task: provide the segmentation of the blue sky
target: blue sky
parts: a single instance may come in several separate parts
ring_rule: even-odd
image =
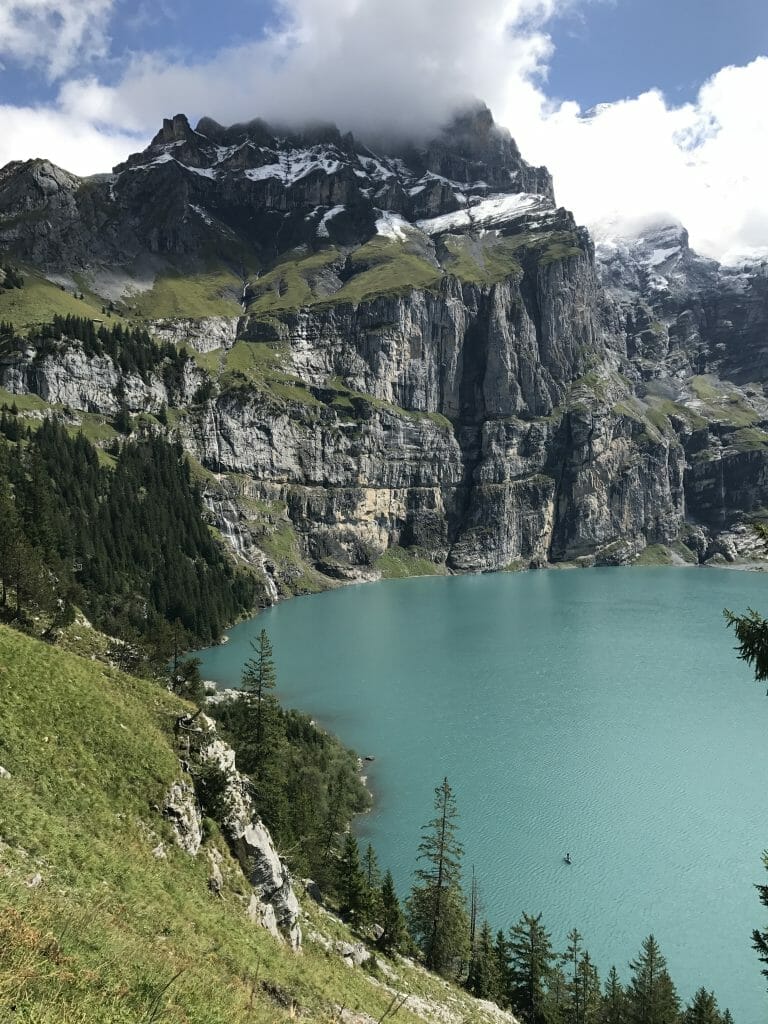
[[[764,0],[617,0],[578,8],[555,19],[549,30],[555,46],[546,90],[557,97],[576,99],[585,108],[630,97],[657,86],[674,102],[693,101],[702,83],[727,64],[743,65],[768,51],[768,2]]]
[[[127,0],[0,0],[0,163],[44,155],[77,174],[102,172],[146,144],[166,115],[185,111],[193,120],[206,113],[225,123],[261,116],[277,121],[332,120],[363,135],[373,129],[421,134],[431,131],[471,96],[488,101],[498,121],[510,129],[530,162],[545,163],[553,171],[558,199],[595,230],[634,230],[650,218],[680,218],[701,251],[718,257],[768,246],[768,221],[763,174],[768,161],[768,4],[764,0],[471,0]]]

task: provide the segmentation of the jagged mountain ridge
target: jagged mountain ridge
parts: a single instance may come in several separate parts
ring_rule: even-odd
[[[646,352],[641,331],[631,331],[649,317],[663,323],[670,346],[653,347],[646,353],[655,363],[675,350],[689,352],[691,372],[706,372],[706,368],[716,368],[721,376],[739,383],[764,382],[768,371],[768,261],[753,261],[734,266],[723,266],[692,251],[686,229],[679,223],[651,224],[640,236],[609,238],[598,243],[596,253],[601,280],[610,297],[629,316],[628,351],[630,356],[643,358]]]
[[[545,168],[532,168],[522,159],[512,138],[493,124],[489,111],[480,109],[457,118],[445,134],[419,149],[408,145],[392,156],[379,156],[349,135],[327,126],[290,134],[278,134],[260,120],[226,129],[205,117],[193,131],[183,114],[167,120],[147,149],[114,168],[114,173],[81,180],[42,160],[9,164],[0,171],[0,246],[51,271],[89,270],[107,261],[123,268],[139,260],[139,276],[148,262],[160,270],[164,262],[201,263],[213,254],[228,259],[233,267],[264,265],[302,244],[314,247],[327,241],[344,245],[358,245],[374,235],[376,221],[385,210],[412,222],[466,210],[487,197],[523,193],[541,196],[543,208],[554,206],[551,178]]]
[[[240,555],[264,571],[267,596],[392,569],[388,549],[418,552],[413,567],[468,571],[561,561],[616,563],[630,561],[648,546],[665,545],[666,557],[701,560],[746,552],[744,518],[768,506],[768,408],[761,384],[767,319],[764,268],[736,273],[696,256],[676,227],[594,252],[590,237],[554,200],[549,174],[525,164],[512,140],[480,109],[462,117],[428,146],[379,156],[331,128],[279,136],[261,122],[225,129],[204,118],[194,132],[182,116],[166,122],[150,145],[106,177],[84,183],[42,165],[11,165],[0,172],[0,243],[18,258],[63,281],[77,266],[94,292],[123,295],[117,309],[130,317],[141,272],[153,280],[218,259],[229,266],[238,301],[230,316],[149,316],[156,333],[199,350],[174,391],[158,375],[132,379],[107,359],[85,358],[75,339],[55,356],[0,359],[1,386],[63,406],[111,416],[120,391],[132,412],[175,410],[170,428],[205,471],[211,512]]]

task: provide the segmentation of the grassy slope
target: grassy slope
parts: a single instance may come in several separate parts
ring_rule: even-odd
[[[24,278],[24,287],[20,289],[0,290],[0,320],[12,322],[18,330],[25,331],[34,325],[49,322],[54,315],[103,318],[106,316],[101,312],[103,301],[99,297],[83,290],[84,299],[76,298],[71,292],[65,291],[28,267],[24,266],[19,268]],[[119,318],[113,316],[111,322],[118,322]]]
[[[240,297],[243,285],[241,279],[226,269],[220,269],[198,274],[166,274],[158,277],[150,290],[136,293],[125,300],[132,315],[149,318],[179,317],[192,318],[211,316],[238,316],[241,312]]]
[[[125,298],[129,319],[174,317],[237,316],[241,313],[240,296],[242,292],[242,280],[226,268],[198,274],[170,273],[159,276],[150,290],[138,292]],[[79,284],[84,299],[77,298],[69,291],[64,290],[30,267],[19,266],[25,281],[22,289],[0,290],[0,320],[10,321],[18,330],[25,331],[34,325],[49,322],[54,315],[70,315],[107,319],[102,310],[106,300],[88,289],[85,283]],[[113,313],[108,323],[126,322],[124,318]]]
[[[268,317],[303,307],[333,305],[346,302],[356,304],[384,295],[401,295],[415,289],[435,289],[445,274],[453,274],[463,282],[491,285],[509,277],[523,274],[520,260],[525,252],[532,252],[542,265],[582,254],[571,232],[540,232],[501,237],[491,234],[478,238],[467,235],[447,235],[439,243],[440,265],[436,263],[428,240],[415,233],[398,240],[376,236],[352,252],[346,260],[335,247],[311,254],[301,251],[282,257],[278,265],[251,283],[252,298],[247,309],[252,315]],[[345,281],[331,294],[328,290],[328,278],[322,276],[321,271],[340,270],[344,264]]]
[[[444,575],[448,572],[444,565],[436,563],[422,554],[416,549],[408,549],[392,546],[375,561],[375,568],[379,569],[383,578],[388,579],[430,575]]]
[[[392,998],[389,992],[309,939],[301,955],[294,955],[245,918],[245,883],[216,835],[206,841],[225,852],[225,892],[221,900],[208,892],[206,854],[191,858],[168,842],[168,859],[156,860],[150,849],[170,834],[156,807],[171,782],[180,776],[170,731],[182,703],[156,686],[39,642],[0,625],[0,762],[12,775],[0,781],[0,1018],[33,1024],[151,1024],[231,1024],[287,1021],[296,1015],[279,1006],[260,989],[262,980],[278,985],[302,1007],[304,1019],[331,1022],[339,1005],[380,1018]],[[414,967],[397,962],[398,988],[451,1005],[459,1020],[483,1020],[482,1012],[471,1000]],[[304,931],[348,938],[341,924],[309,906]],[[420,1020],[406,1007],[396,1017],[403,1024]],[[43,882],[35,889],[24,884],[39,873]]]
[[[442,243],[441,265],[437,265],[427,240],[416,235],[400,241],[376,236],[346,256],[346,280],[332,284],[334,273],[345,265],[345,256],[333,246],[313,253],[301,249],[283,256],[277,265],[251,281],[250,314],[267,318],[304,307],[362,302],[385,294],[405,294],[414,289],[436,288],[444,274],[453,274],[463,281],[487,285],[521,273],[520,256],[524,250],[534,251],[542,264],[580,254],[572,234],[565,232],[546,232],[506,237],[491,235],[480,240],[463,235],[447,236]],[[243,279],[215,260],[206,272],[167,272],[158,276],[151,289],[125,295],[121,308],[129,320],[171,317],[239,316]],[[29,266],[18,266],[25,279],[24,288],[0,291],[0,320],[10,320],[20,331],[50,320],[54,314],[101,318],[104,299],[90,290],[85,280],[77,280],[85,298],[76,298]]]

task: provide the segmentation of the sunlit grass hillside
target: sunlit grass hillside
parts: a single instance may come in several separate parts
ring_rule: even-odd
[[[490,1012],[456,989],[402,959],[372,974],[346,965],[331,945],[351,937],[341,922],[305,899],[304,949],[296,955],[245,916],[249,888],[213,822],[197,858],[177,848],[159,810],[164,793],[181,772],[172,742],[175,718],[187,705],[154,684],[127,676],[104,664],[44,644],[3,626],[0,630],[0,765],[11,775],[0,778],[0,1020],[36,1024],[152,1024],[232,1024],[303,1019],[319,1021],[377,1021],[392,1011],[395,991],[409,995],[405,1005],[396,1010],[397,1022],[487,1020]],[[220,853],[225,884],[221,896],[209,890],[210,856]],[[162,841],[167,856],[159,859],[152,852]]]

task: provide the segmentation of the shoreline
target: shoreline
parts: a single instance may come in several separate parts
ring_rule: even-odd
[[[515,568],[507,568],[461,572],[450,570],[439,573],[415,573],[405,576],[333,580],[328,587],[314,592],[286,594],[271,604],[257,608],[250,614],[238,618],[227,627],[227,631],[246,622],[255,620],[263,613],[281,604],[300,599],[313,597],[350,587],[372,585],[384,582],[404,582],[411,579],[435,579],[458,578],[473,576],[514,575],[532,572],[603,570],[625,569],[716,570],[768,573],[768,556],[763,560],[751,559],[739,562],[725,561],[696,563],[683,560],[657,563],[642,563],[634,562],[616,565],[580,564],[572,561],[552,562]],[[226,645],[231,639],[226,631],[218,642],[186,652],[186,656],[194,656],[197,652],[209,650]],[[212,683],[216,680],[203,680]]]

